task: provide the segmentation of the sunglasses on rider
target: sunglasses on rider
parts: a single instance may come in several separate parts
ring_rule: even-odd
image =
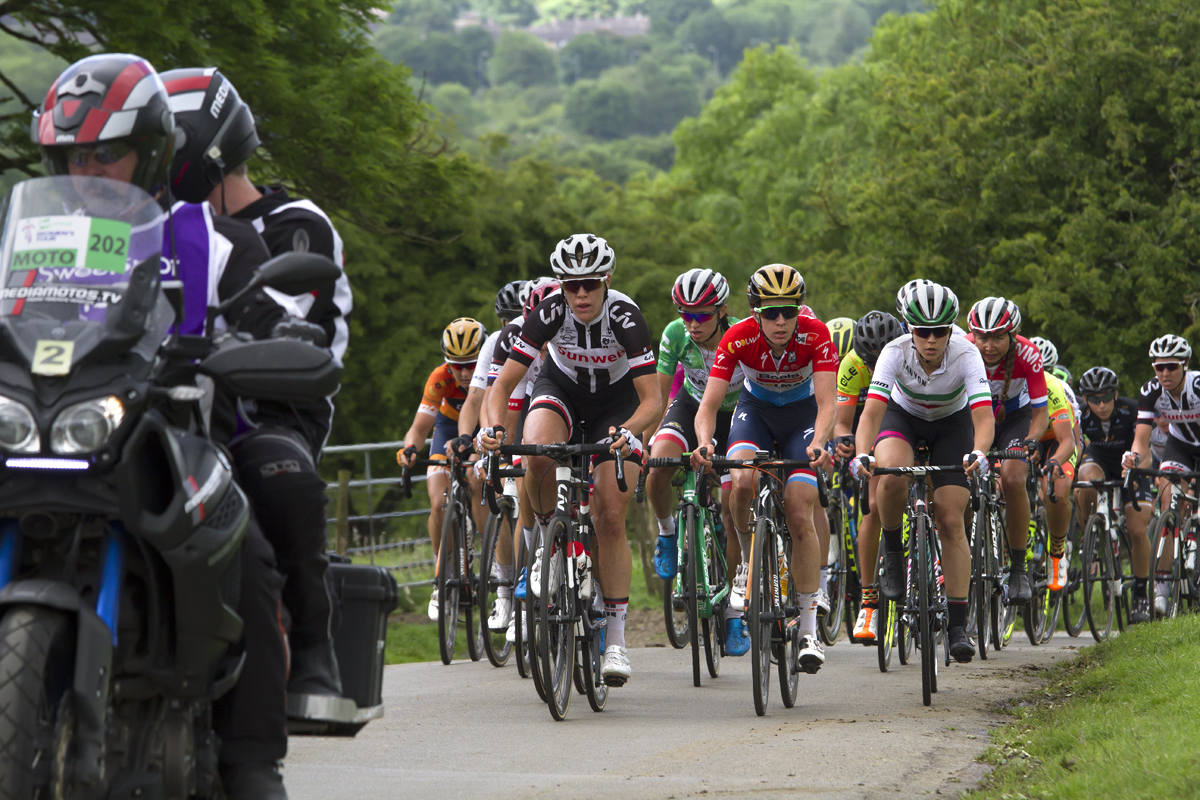
[[[478,362],[472,361],[473,362],[453,363],[449,363],[448,365],[452,370],[463,371],[474,371]]]
[[[950,332],[950,326],[938,326],[934,327],[916,327],[912,328],[912,332],[913,336],[923,339],[928,339],[932,338],[939,339],[946,337]]]
[[[712,319],[716,314],[715,312],[709,313],[697,313],[689,312],[679,309],[679,315],[684,321],[698,323],[705,323]]]
[[[1099,394],[1085,396],[1086,402],[1090,405],[1096,405],[1113,401],[1116,396],[1116,391]]]
[[[599,289],[603,283],[602,279],[593,278],[589,279],[579,279],[562,281],[561,286],[564,292],[572,294],[578,293],[581,290],[590,293]]]
[[[1179,362],[1162,362],[1158,363],[1154,363],[1153,367],[1156,372],[1173,372],[1181,368],[1183,365]]]
[[[107,166],[116,163],[128,155],[134,148],[132,144],[126,141],[115,141],[92,145],[73,146],[67,149],[66,154],[68,164],[80,168],[86,167],[90,158],[94,158],[99,164]]]
[[[774,306],[765,308],[758,308],[754,311],[765,319],[774,321],[781,317],[786,320],[795,319],[799,314],[799,306]]]

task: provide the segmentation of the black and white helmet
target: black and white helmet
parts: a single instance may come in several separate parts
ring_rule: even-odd
[[[576,234],[559,242],[555,247],[550,260],[552,270],[557,278],[568,279],[593,276],[598,277],[612,274],[615,267],[615,253],[605,240],[592,234]]]
[[[1151,359],[1171,358],[1183,361],[1189,359],[1192,354],[1192,350],[1186,339],[1177,335],[1169,334],[1156,339],[1150,344],[1149,355]]]
[[[518,280],[507,283],[498,291],[495,301],[495,314],[502,319],[514,319],[522,314],[523,304],[521,293],[527,281]]]
[[[1082,375],[1079,383],[1080,393],[1085,396],[1101,394],[1111,391],[1115,392],[1118,387],[1118,377],[1114,371],[1106,367],[1093,367]]]
[[[729,293],[728,283],[722,275],[710,269],[695,268],[684,273],[676,279],[672,292],[672,301],[676,306],[684,308],[695,308],[722,305],[726,303]]]
[[[1032,337],[1030,341],[1039,351],[1042,357],[1043,363],[1043,368],[1046,372],[1050,372],[1058,363],[1058,353],[1054,344],[1045,338],[1039,337]]]
[[[858,320],[854,329],[852,347],[861,359],[869,366],[874,366],[884,346],[905,333],[901,322],[889,313],[878,311],[871,311]]]

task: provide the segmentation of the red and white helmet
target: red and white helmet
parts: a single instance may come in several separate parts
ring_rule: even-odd
[[[675,305],[684,308],[696,308],[722,305],[726,303],[729,293],[728,283],[722,275],[710,269],[695,268],[684,273],[676,279],[672,292],[672,300]]]
[[[975,304],[970,311],[968,319],[970,330],[981,333],[986,333],[1002,331],[1014,333],[1020,328],[1021,316],[1019,309],[1015,303],[1002,297],[986,297]]]
[[[555,246],[550,262],[554,275],[561,279],[569,279],[587,277],[599,277],[611,274],[615,267],[615,253],[605,240],[592,234],[575,234],[561,241]]]
[[[147,61],[138,56],[125,54],[102,54],[85,58],[69,66],[52,84],[40,109],[34,113],[31,128],[31,140],[41,147],[46,170],[51,176],[68,174],[67,150],[73,146],[120,142],[128,143],[137,153],[137,165],[132,176],[132,182],[152,195],[157,195],[165,185],[174,150],[174,121],[166,89],[159,75]]]
[[[546,278],[539,278],[528,282],[533,287],[529,292],[523,308],[523,315],[526,319],[539,304],[549,296],[559,292],[561,288],[558,281]]]

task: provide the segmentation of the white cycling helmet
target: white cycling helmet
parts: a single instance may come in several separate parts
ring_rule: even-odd
[[[728,282],[721,274],[709,269],[695,268],[684,273],[676,279],[672,292],[672,300],[676,306],[683,308],[718,306],[725,304],[729,294]]]
[[[569,279],[594,276],[599,277],[612,274],[615,267],[615,253],[605,240],[592,234],[575,234],[559,242],[555,247],[550,260],[552,270],[559,279]]]
[[[551,283],[558,284],[557,278],[547,277],[539,277],[524,282],[518,295],[520,303],[523,309],[533,291],[537,288]]]
[[[1156,339],[1150,344],[1149,355],[1151,359],[1171,358],[1183,361],[1189,359],[1192,354],[1192,350],[1188,342],[1182,337],[1171,334],[1167,334]]]
[[[1030,341],[1039,351],[1043,360],[1043,367],[1044,371],[1049,372],[1058,364],[1058,353],[1054,344],[1045,338],[1039,337],[1032,337]]]

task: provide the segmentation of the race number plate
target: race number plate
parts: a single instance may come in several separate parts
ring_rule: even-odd
[[[54,376],[65,375],[69,373],[73,351],[74,341],[39,340],[36,345],[31,366],[31,373],[47,376]]]

